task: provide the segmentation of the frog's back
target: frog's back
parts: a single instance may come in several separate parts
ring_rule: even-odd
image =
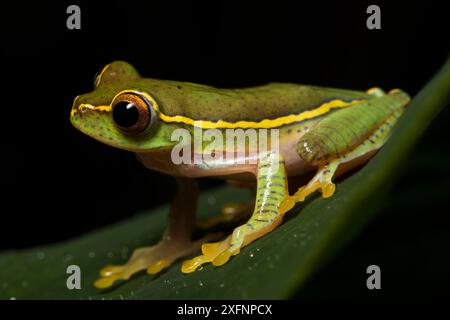
[[[345,103],[363,99],[370,99],[374,97],[362,91],[345,90],[304,85],[283,83],[272,83],[255,87],[239,89],[221,89],[206,85],[167,80],[161,80],[141,77],[133,67],[127,63],[120,61],[116,61],[106,66],[97,77],[95,82],[96,88],[93,92],[77,97],[77,104],[87,103],[96,106],[109,105],[114,97],[123,90],[145,92],[154,98],[158,103],[159,111],[167,116],[185,120],[180,122],[192,123],[192,120],[222,121],[233,123],[241,121],[256,122],[274,119],[290,115],[297,115],[308,110],[313,110],[328,102],[336,100]]]
[[[146,78],[148,82],[147,86],[161,103],[161,111],[168,116],[183,116],[194,120],[225,121],[229,122],[246,121],[261,121],[267,119],[273,119],[292,114],[298,114],[304,111],[316,109],[325,103],[335,100],[341,100],[345,102],[372,98],[367,92],[336,89],[285,83],[273,83],[255,87],[240,89],[218,89],[213,87],[189,83],[169,81],[158,81]]]

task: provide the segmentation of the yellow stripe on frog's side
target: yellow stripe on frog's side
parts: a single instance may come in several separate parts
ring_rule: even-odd
[[[274,128],[314,118],[325,114],[335,109],[348,107],[364,101],[363,99],[354,100],[350,102],[346,102],[340,99],[331,100],[324,103],[314,109],[304,111],[298,114],[292,114],[272,119],[265,119],[258,122],[248,121],[244,121],[230,122],[222,120],[214,121],[193,119],[185,116],[177,115],[173,116],[165,114],[161,111],[158,104],[155,99],[146,93],[132,90],[123,90],[116,95],[112,100],[112,103],[116,98],[116,97],[124,93],[133,93],[144,97],[151,102],[159,117],[163,122],[170,123],[180,123],[205,129],[216,129],[253,128]],[[97,111],[110,112],[112,109],[111,105],[105,105],[95,106],[88,104],[82,104],[77,108],[82,112],[83,107],[84,108]]]
[[[167,123],[181,123],[205,129],[250,128],[274,128],[289,124],[314,118],[327,113],[333,109],[347,107],[364,101],[360,99],[349,102],[346,102],[340,99],[331,100],[322,104],[315,109],[304,111],[298,114],[292,114],[272,119],[265,119],[259,122],[247,121],[230,122],[222,120],[215,121],[205,120],[199,120],[180,115],[172,116],[164,114],[160,109],[156,101],[149,95],[143,92],[134,91],[136,93],[145,96],[148,100],[152,102],[155,109],[158,113],[161,120]],[[118,94],[126,92],[133,92],[129,90],[126,90]]]
[[[196,120],[183,116],[168,116],[159,111],[160,117],[162,121],[170,123],[182,123],[206,129],[219,128],[274,128],[289,124],[314,118],[327,113],[333,109],[347,107],[361,102],[361,100],[349,102],[346,102],[342,100],[333,100],[323,104],[315,109],[302,112],[299,114],[293,114],[272,119],[265,119],[259,122],[247,121],[228,122],[223,120],[214,121],[204,120]]]

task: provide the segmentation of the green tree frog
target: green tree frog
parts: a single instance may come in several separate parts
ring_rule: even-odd
[[[285,213],[316,190],[326,199],[335,193],[334,177],[366,162],[387,140],[394,126],[410,101],[408,94],[396,88],[387,93],[376,87],[365,92],[285,83],[274,83],[245,89],[220,89],[201,84],[144,78],[128,63],[118,60],[104,67],[96,78],[94,91],[76,97],[71,110],[70,121],[77,129],[99,141],[114,147],[133,152],[145,167],[174,176],[179,187],[170,211],[165,232],[161,241],[153,246],[136,249],[124,265],[107,266],[100,271],[101,277],[94,283],[97,288],[111,287],[117,280],[127,280],[134,274],[142,270],[155,274],[170,266],[174,261],[200,253],[182,263],[182,272],[191,273],[203,264],[224,265],[244,247],[267,234],[281,224]],[[199,221],[199,225],[206,227],[226,221],[247,221],[238,226],[228,235],[209,233],[199,239],[192,239],[191,234],[195,224],[196,201],[198,190],[196,183],[197,177],[215,177],[254,189],[254,198],[250,203],[225,207],[223,213],[211,219]],[[181,129],[193,135],[199,131],[221,133],[242,129],[268,130],[271,137],[276,133],[278,149],[274,151],[270,142],[265,144],[264,152],[241,152],[223,142],[213,152],[233,154],[233,161],[223,157],[211,157],[197,161],[173,162],[174,148],[194,144],[197,140],[174,139],[174,133]],[[209,144],[204,140],[196,147],[192,147],[192,155],[182,154],[183,158],[192,159]]]

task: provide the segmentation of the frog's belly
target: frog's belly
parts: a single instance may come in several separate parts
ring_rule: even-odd
[[[197,163],[185,164],[187,163],[178,164],[174,164],[171,158],[171,152],[168,150],[163,152],[161,151],[156,152],[138,153],[137,157],[147,168],[165,173],[170,175],[196,178],[203,177],[214,177],[229,180],[229,179],[247,181],[254,180],[257,173],[257,163],[255,159],[241,158],[241,162],[237,163],[233,160],[239,158],[236,154],[233,159],[226,159],[210,161],[201,161]],[[287,139],[280,144],[280,151],[285,161],[286,174],[290,177],[302,175],[315,169],[303,161],[296,152],[296,143],[297,139]]]
[[[304,175],[309,173],[315,171],[317,167],[312,166],[307,163],[297,154],[296,149],[296,142],[299,140],[297,139],[284,140],[280,145],[280,153],[283,157],[285,163],[285,167],[286,171],[288,177],[295,177]],[[255,181],[256,171],[257,167],[254,165],[250,167],[242,166],[235,169],[239,171],[243,169],[243,172],[239,172],[232,174],[218,175],[214,177],[228,180],[241,181]]]
[[[162,153],[160,149],[158,152],[150,152],[137,154],[138,158],[147,168],[175,176],[179,176],[195,178],[204,177],[212,177],[226,180],[237,186],[250,187],[254,186],[256,182],[255,176],[257,175],[257,164],[236,164],[230,165],[213,162],[209,163],[193,164],[185,164],[175,165],[171,159],[171,154],[170,150]],[[284,156],[286,172],[289,179],[289,184],[290,192],[295,192],[297,188],[305,184],[314,174],[318,167],[309,165],[302,160],[296,152],[296,138],[291,141],[284,141],[280,146],[280,153]],[[349,162],[341,164],[334,176],[335,178],[348,171],[363,164],[371,158],[376,151],[366,154]]]

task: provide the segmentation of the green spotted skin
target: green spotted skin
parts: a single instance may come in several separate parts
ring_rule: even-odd
[[[257,186],[255,208],[253,214],[247,223],[237,228],[233,233],[230,250],[233,251],[233,248],[238,248],[249,239],[244,238],[249,235],[256,238],[260,237],[262,233],[268,233],[267,229],[276,227],[282,221],[282,215],[279,210],[282,201],[288,194],[288,185],[284,162],[281,156],[276,153],[270,153],[259,161],[257,175]]]
[[[302,111],[317,107],[324,102],[337,98],[350,101],[357,99],[371,99],[370,95],[365,92],[286,83],[271,83],[250,88],[232,89],[217,88],[206,85],[187,82],[146,78],[142,78],[133,66],[123,61],[115,61],[107,66],[107,71],[100,74],[95,83],[95,90],[78,97],[77,104],[87,103],[95,105],[107,105],[117,93],[123,90],[135,90],[149,93],[157,99],[162,112],[171,116],[184,116],[194,119],[216,121],[221,120],[234,122],[243,120],[256,121],[275,118],[289,114],[296,114]]]
[[[362,156],[372,151],[377,150],[382,147],[389,137],[392,132],[392,129],[395,125],[403,113],[403,109],[397,109],[379,126],[360,144],[354,149],[338,158],[334,159],[331,163],[336,163],[335,169],[337,169],[338,164],[347,162]],[[332,170],[329,172],[332,173],[329,180],[331,180],[335,170]]]
[[[403,111],[409,100],[409,96],[400,90],[377,99],[376,104],[371,100],[360,103],[350,108],[336,111],[330,114],[326,117],[316,122],[312,129],[300,138],[297,144],[297,152],[303,160],[314,165],[322,165],[342,156],[352,150],[364,141],[391,116],[399,111]]]
[[[259,218],[270,219],[278,212],[279,204],[287,193],[287,179],[284,167],[284,162],[279,155],[274,155],[267,159],[263,159],[258,165],[257,188],[257,193],[255,211],[257,213]]]

